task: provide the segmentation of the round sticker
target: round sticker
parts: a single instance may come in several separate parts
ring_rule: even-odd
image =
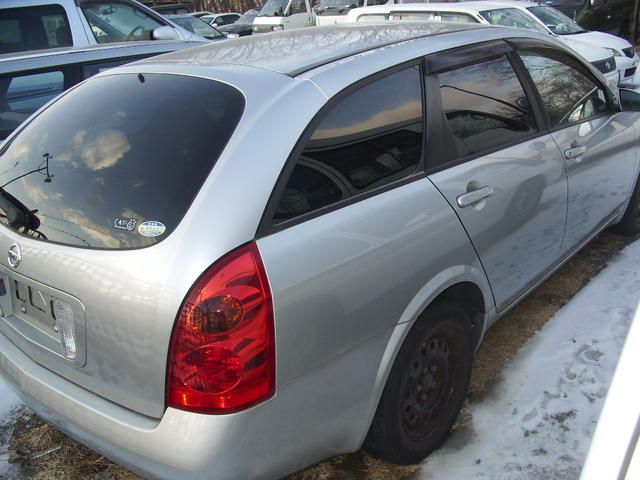
[[[138,230],[138,234],[148,237],[155,237],[161,235],[166,231],[166,227],[163,223],[156,221],[147,221],[139,225]]]

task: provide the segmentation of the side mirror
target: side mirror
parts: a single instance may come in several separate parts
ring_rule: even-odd
[[[623,111],[635,111],[640,112],[640,94],[635,91],[627,89],[620,89],[619,92],[620,103]]]
[[[178,36],[174,28],[170,26],[166,25],[157,28],[153,30],[152,35],[153,40],[178,40]]]

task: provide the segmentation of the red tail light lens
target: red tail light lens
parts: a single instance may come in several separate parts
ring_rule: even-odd
[[[250,243],[228,254],[207,270],[196,283],[186,298],[177,319],[170,345],[167,384],[167,406],[202,413],[230,413],[240,411],[270,398],[275,392],[275,344],[272,300],[265,270],[256,243]]]

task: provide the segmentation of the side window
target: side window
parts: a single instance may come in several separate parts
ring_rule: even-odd
[[[292,0],[289,13],[290,15],[302,13],[306,13],[307,12],[305,0]]]
[[[523,62],[531,76],[536,87],[539,92],[552,128],[564,126],[583,121],[608,112],[609,108],[604,90],[591,76],[579,62],[563,52],[542,49],[538,51],[524,51],[520,53]]]
[[[65,10],[61,5],[45,5],[41,6],[17,8],[0,9],[0,54],[12,53],[25,51],[72,46],[72,37]]]
[[[455,69],[438,74],[443,115],[443,132],[445,145],[450,145],[448,158],[444,158],[440,163],[499,148],[526,138],[538,130],[527,97],[517,76],[506,55],[497,59]]]
[[[0,77],[0,140],[4,139],[16,128],[33,113],[46,103],[64,91],[64,75],[62,71],[53,71],[28,75],[8,77]]]
[[[126,3],[115,0],[90,0],[80,4],[84,14],[98,43],[106,43],[141,40],[153,40],[152,31],[163,24],[133,4]]]
[[[422,155],[423,133],[422,76],[420,67],[416,66],[405,69],[369,83],[346,95],[326,113],[311,135],[298,159],[278,204],[274,219],[276,223],[304,214],[334,203],[349,196],[355,195],[409,176],[417,170]]]

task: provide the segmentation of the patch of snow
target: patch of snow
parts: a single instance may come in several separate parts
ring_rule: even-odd
[[[444,445],[426,460],[419,475],[420,480],[440,479],[516,479],[537,478],[578,479],[623,344],[640,299],[640,240],[625,249],[598,275],[550,320],[544,328],[529,341],[504,370],[501,381],[486,399],[469,407],[471,418],[468,425],[454,432]]]
[[[14,392],[11,390],[2,377],[0,377],[0,423],[2,423],[2,419],[13,409],[20,404],[20,401]]]

